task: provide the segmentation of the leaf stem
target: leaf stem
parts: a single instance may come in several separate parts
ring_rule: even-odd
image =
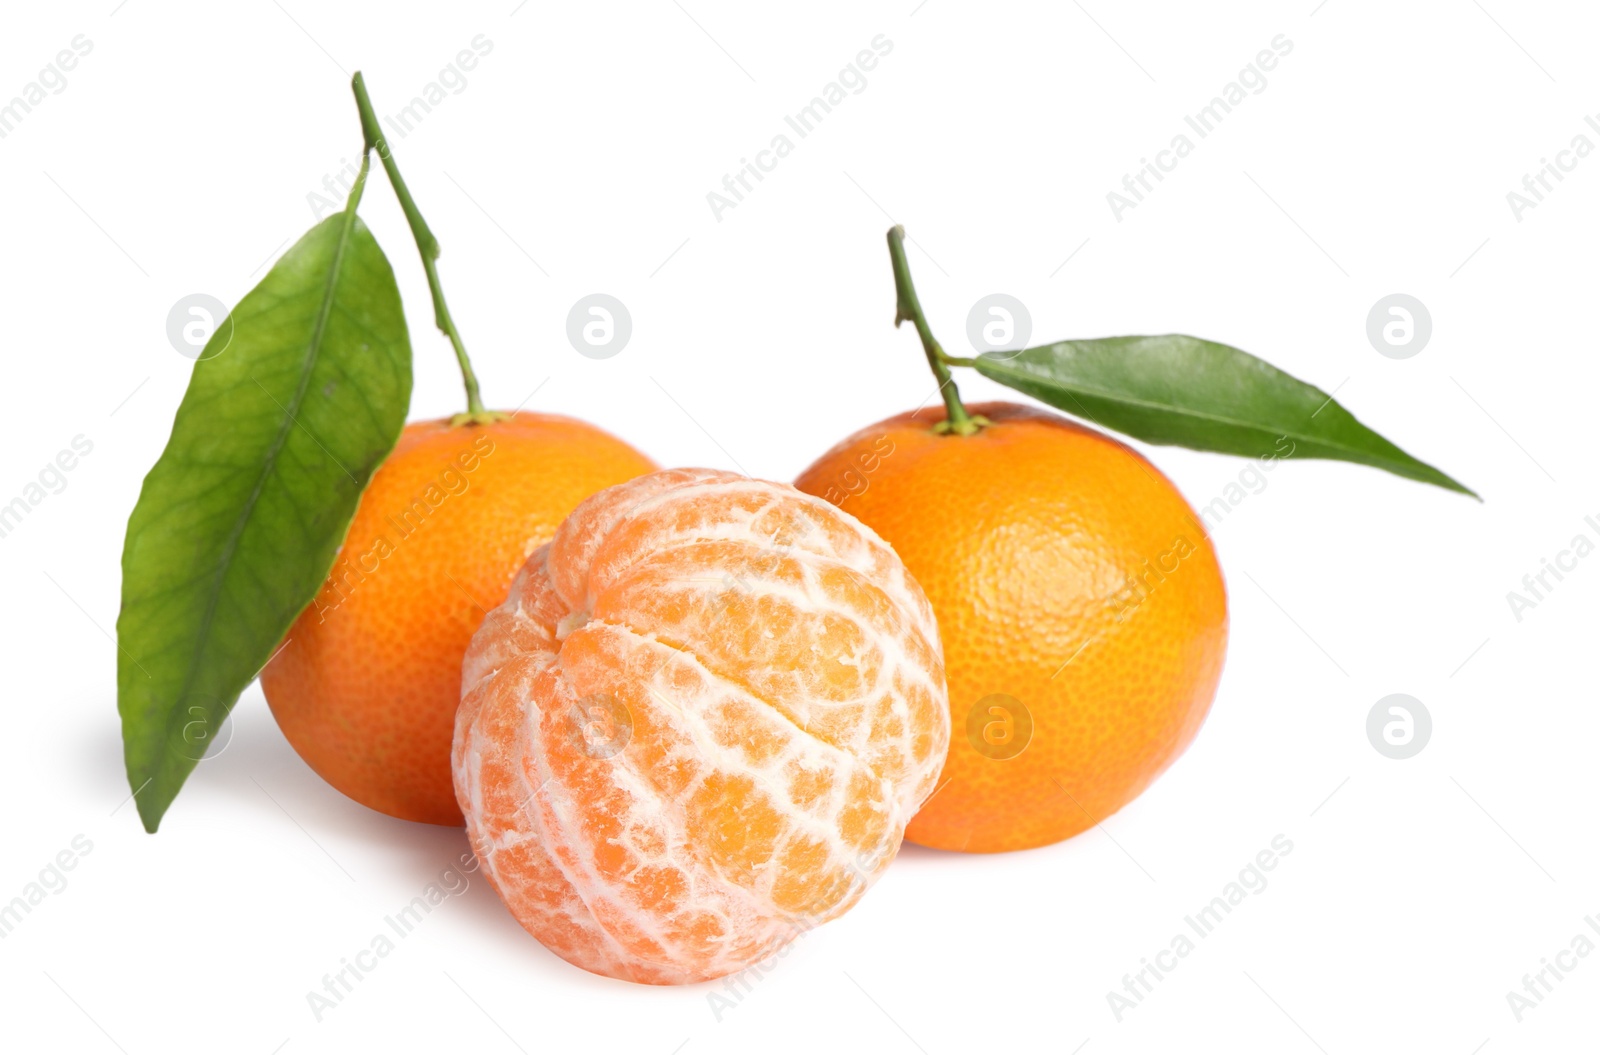
[[[462,375],[468,403],[467,412],[452,419],[452,424],[485,423],[507,416],[486,410],[481,399],[478,381],[459,333],[446,304],[436,266],[440,251],[439,243],[421,214],[399,171],[391,150],[383,135],[368,95],[362,74],[358,70],[351,81],[358,108],[363,132],[365,150],[377,149],[382,164],[412,231],[429,284],[437,327],[448,337],[454,349]]]
[[[350,215],[355,213],[363,195],[370,168],[370,153],[364,148],[360,168],[356,179],[348,195],[344,213],[348,224]]]
[[[946,420],[935,427],[938,431],[967,436],[976,433],[985,422],[969,415],[960,399],[958,390],[947,365],[955,361],[945,354],[932,333],[915,291],[904,248],[905,232],[903,226],[895,225],[888,230],[887,238],[896,287],[896,328],[907,320],[912,321],[922,342],[929,366],[937,381],[946,409]]]

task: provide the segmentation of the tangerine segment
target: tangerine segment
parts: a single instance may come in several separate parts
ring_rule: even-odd
[[[583,502],[521,570],[504,605],[487,617],[467,653],[452,757],[456,792],[484,871],[518,921],[553,952],[591,972],[639,982],[673,985],[719,977],[764,958],[800,932],[850,908],[894,857],[908,819],[933,791],[951,736],[941,650],[932,608],[893,550],[854,517],[790,487],[711,470],[660,471],[602,491]]]

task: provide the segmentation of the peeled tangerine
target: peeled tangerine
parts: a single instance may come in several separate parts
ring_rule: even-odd
[[[588,971],[637,982],[675,984],[721,977],[763,959],[804,930],[849,910],[897,853],[907,820],[933,791],[950,735],[941,649],[930,604],[892,549],[852,516],[787,486],[708,469],[656,471],[584,500],[523,568],[505,603],[486,618],[465,658],[452,761],[456,792],[484,871],[518,921],[553,952]]]

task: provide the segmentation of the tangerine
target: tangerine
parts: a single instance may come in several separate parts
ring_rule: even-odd
[[[855,518],[790,487],[711,470],[658,471],[585,500],[522,569],[505,603],[486,618],[465,658],[454,751],[456,790],[483,870],[517,920],[557,955],[591,972],[644,983],[675,984],[719,977],[758,962],[806,929],[849,909],[896,855],[905,823],[932,790],[950,738],[941,654],[933,610],[894,552]]]
[[[795,485],[854,514],[893,546],[926,592],[937,615],[943,642],[954,736],[938,789],[907,827],[906,839],[933,848],[981,852],[1023,849],[1061,841],[1100,822],[1140,794],[1192,742],[1215,696],[1226,648],[1227,610],[1223,578],[1205,528],[1171,482],[1131,447],[1054,414],[1008,402],[969,406],[980,428],[969,436],[935,428],[946,416],[938,407],[890,418],[846,438],[801,474]]]
[[[292,626],[285,642],[261,674],[262,687],[278,724],[301,758],[334,787],[364,805],[402,819],[445,825],[462,824],[451,781],[450,754],[463,655],[483,615],[504,600],[511,581],[531,552],[549,540],[564,517],[588,495],[656,468],[646,457],[616,437],[581,421],[554,415],[519,412],[487,423],[453,425],[446,419],[410,423],[364,493],[338,558],[318,596]]]

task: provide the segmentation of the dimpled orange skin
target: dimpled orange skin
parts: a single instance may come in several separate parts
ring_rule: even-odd
[[[452,427],[445,419],[410,423],[365,492],[324,589],[291,628],[281,649],[261,674],[262,686],[274,716],[292,746],[317,773],[348,797],[392,817],[444,825],[464,823],[453,790],[450,755],[463,655],[484,614],[503,601],[511,582],[530,553],[549,540],[566,515],[591,493],[654,470],[653,462],[624,442],[589,424],[561,416],[521,412],[504,421]]]
[[[1063,840],[1105,819],[1140,794],[1193,740],[1212,703],[1223,665],[1227,634],[1226,590],[1209,537],[1182,495],[1146,459],[1122,443],[1048,412],[1005,402],[969,406],[992,423],[973,436],[938,435],[931,427],[945,418],[942,408],[902,415],[862,430],[824,455],[795,481],[800,489],[826,497],[873,528],[896,549],[933,604],[944,644],[953,734],[939,789],[907,827],[906,839],[929,847],[972,852],[1022,850]],[[1021,741],[979,749],[968,735],[969,713],[978,707],[977,742],[1003,741],[1022,727],[995,693],[1019,700],[1033,719],[1032,740],[1013,758],[992,757]]]
[[[951,734],[933,609],[892,549],[852,517],[791,487],[713,470],[675,469],[650,474],[588,498],[528,562],[503,605],[485,618],[463,665],[454,759],[457,789],[477,859],[514,917],[552,952],[591,972],[642,983],[679,984],[721,977],[780,954],[785,942],[849,909],[895,858],[905,823],[934,789]]]

